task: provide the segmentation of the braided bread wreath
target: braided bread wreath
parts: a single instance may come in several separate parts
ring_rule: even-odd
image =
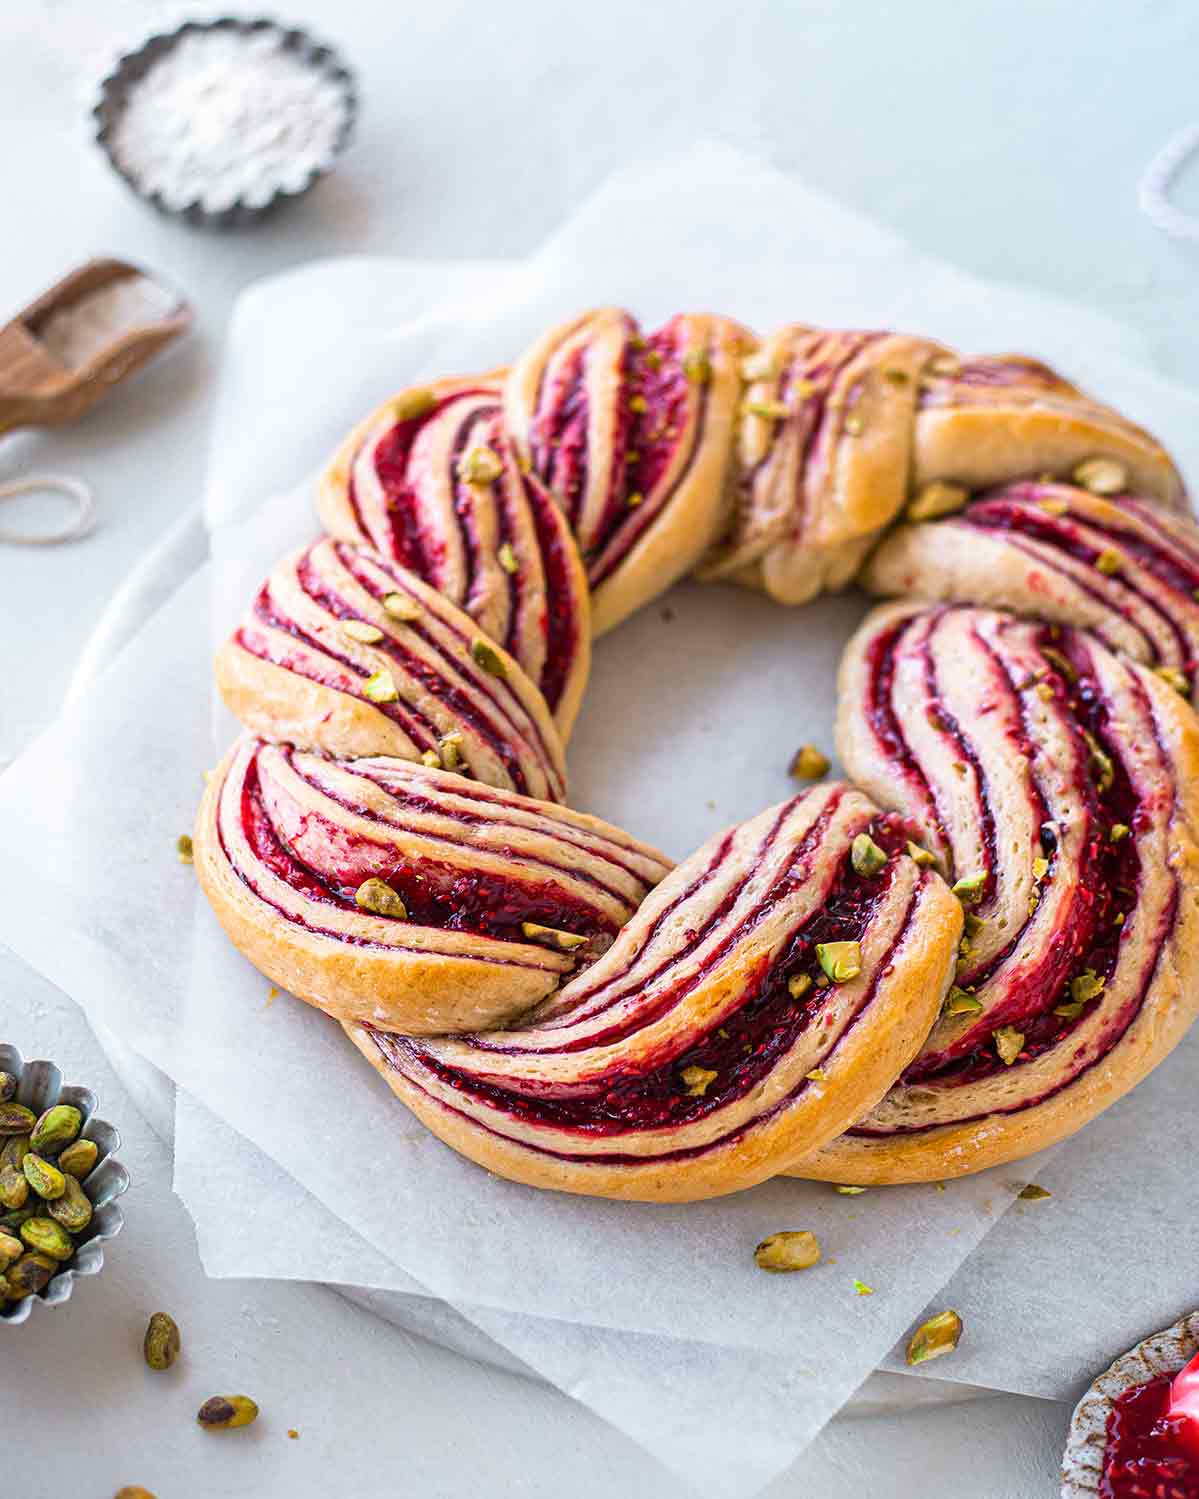
[[[1151,437],[1032,359],[963,357],[921,338],[787,326],[763,342],[726,318],[682,315],[647,335],[626,312],[604,308],[549,331],[511,369],[404,391],[351,432],[318,486],[323,538],[277,565],[216,662],[220,690],[247,730],[209,784],[194,839],[201,884],[233,943],[274,982],[332,1015],[404,1103],[444,1142],[495,1173],[542,1188],[674,1202],[732,1192],[779,1173],[860,1184],[946,1179],[1019,1157],[1067,1136],[1143,1078],[1179,1039],[1199,1006],[1199,724],[1190,705],[1199,639],[1199,537],[1169,457]],[[841,672],[837,745],[851,782],[822,783],[714,837],[678,866],[625,832],[566,807],[564,752],[598,636],[689,572],[748,585],[792,605],[854,580],[901,600],[877,607],[848,646]]]

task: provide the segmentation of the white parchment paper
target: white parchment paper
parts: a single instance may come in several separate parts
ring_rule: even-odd
[[[223,405],[214,467],[215,585],[202,573],[168,603],[102,682],[0,780],[0,834],[11,854],[0,869],[0,937],[91,1009],[278,1165],[384,1261],[466,1310],[491,1336],[623,1428],[708,1494],[747,1494],[792,1459],[952,1275],[1010,1198],[1011,1170],[936,1190],[910,1187],[841,1200],[824,1187],[781,1181],[722,1202],[666,1210],[537,1194],[487,1177],[427,1137],[322,1016],[285,1000],[266,1006],[266,984],[223,941],[205,910],[193,929],[191,877],[170,852],[199,795],[198,767],[210,762],[207,629],[210,594],[222,628],[284,542],[310,534],[306,500],[256,501],[302,475],[364,407],[407,379],[506,359],[549,318],[604,299],[628,302],[647,319],[705,303],[763,326],[788,318],[912,327],[976,348],[1021,347],[1049,358],[1162,433],[1191,473],[1199,472],[1194,398],[1145,371],[1136,339],[1105,321],[1012,289],[983,287],[813,197],[773,172],[724,150],[702,148],[683,161],[619,174],[529,266],[510,277],[497,312],[378,336],[390,326],[369,281],[387,279],[376,262],[331,272],[353,286],[360,319],[339,321],[330,283],[292,276],[271,347]],[[740,591],[686,586],[603,641],[571,756],[573,799],[681,855],[718,827],[787,794],[786,758],[800,739],[828,743],[833,663],[862,605],[850,596],[791,613]],[[1187,1201],[1179,1155],[1137,1156],[1137,1189],[1062,1253],[1069,1277],[1044,1298],[1068,1306],[1100,1242],[1115,1264],[1144,1266],[1160,1238],[1143,1193],[1150,1170],[1168,1202]],[[761,1234],[786,1225],[816,1228],[829,1260],[806,1276],[763,1278],[749,1256]],[[276,1243],[293,1183],[275,1198],[261,1175],[252,1216]],[[1179,1129],[1175,1097],[1157,1109],[1157,1078],[1132,1103],[1147,1110],[1154,1138]],[[1011,1339],[1010,1305],[986,1291],[976,1314],[995,1340]],[[1036,1235],[1040,1267],[1049,1218],[1008,1218]],[[1018,1349],[999,1383],[1019,1389]],[[310,1274],[326,1274],[318,1235]],[[1090,1131],[1052,1162],[1087,1149]],[[204,1176],[203,1141],[187,1167]],[[1102,1302],[1087,1306],[1102,1336]],[[1045,1214],[1069,1203],[1064,1188]],[[854,1277],[876,1289],[856,1296]]]

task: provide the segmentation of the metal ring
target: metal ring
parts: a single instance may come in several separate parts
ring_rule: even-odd
[[[1148,165],[1141,179],[1138,196],[1141,209],[1155,226],[1173,237],[1193,242],[1199,241],[1199,219],[1178,209],[1169,199],[1169,192],[1179,173],[1199,147],[1199,125],[1192,125],[1179,132],[1160,149]]]
[[[32,533],[10,530],[0,526],[0,543],[31,546],[50,546],[75,541],[87,535],[95,525],[95,503],[91,488],[82,481],[68,476],[53,474],[39,474],[0,482],[0,501],[29,493],[48,492],[64,495],[75,502],[75,514],[61,530],[47,533]]]

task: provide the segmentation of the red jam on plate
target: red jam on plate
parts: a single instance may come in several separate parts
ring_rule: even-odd
[[[1199,1447],[1193,1434],[1195,1424],[1182,1415],[1170,1415],[1172,1377],[1164,1374],[1144,1384],[1128,1389],[1115,1401],[1107,1424],[1107,1444],[1099,1490],[1100,1499],[1199,1499]]]

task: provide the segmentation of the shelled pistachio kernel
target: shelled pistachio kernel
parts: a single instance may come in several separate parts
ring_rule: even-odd
[[[997,1055],[1005,1066],[1012,1066],[1024,1048],[1025,1036],[1011,1025],[998,1028],[992,1033]]]
[[[390,413],[392,420],[398,423],[413,420],[430,412],[437,405],[437,399],[432,389],[417,387],[403,392],[390,403]]]
[[[192,836],[186,834],[180,834],[176,840],[176,854],[180,863],[189,865],[194,863],[194,849]]]
[[[856,874],[865,877],[872,877],[884,869],[888,861],[887,853],[866,833],[859,833],[853,840],[851,847],[851,864]]]
[[[789,773],[793,778],[807,780],[819,780],[828,773],[830,762],[824,754],[811,744],[804,744],[795,753],[790,763]]]
[[[30,1134],[36,1122],[36,1116],[27,1108],[15,1102],[0,1103],[0,1136],[26,1136]]]
[[[362,690],[365,697],[376,704],[392,703],[398,700],[399,694],[394,678],[389,670],[384,669],[374,673],[365,680]]]
[[[375,876],[363,882],[355,891],[355,901],[359,908],[370,913],[406,921],[408,913],[404,902],[396,890],[385,881]]]
[[[1155,669],[1155,674],[1168,685],[1184,697],[1190,694],[1190,683],[1185,673],[1179,668],[1172,666],[1160,666]]]
[[[407,595],[399,592],[392,592],[383,596],[381,601],[384,609],[391,616],[403,622],[411,623],[420,618],[422,613],[421,606]]]
[[[829,980],[836,984],[847,982],[858,976],[862,970],[861,947],[858,941],[836,941],[828,943],[817,943],[815,949],[818,962]]]
[[[15,1300],[24,1299],[42,1290],[60,1267],[55,1260],[43,1254],[30,1251],[8,1269],[4,1277],[3,1286],[8,1297]]]
[[[530,921],[522,921],[521,926],[522,935],[528,940],[542,945],[555,947],[564,952],[572,952],[585,944],[588,938],[584,935],[565,931]]]
[[[929,1318],[918,1327],[908,1341],[905,1358],[908,1366],[914,1366],[954,1351],[959,1343],[963,1328],[961,1317],[955,1310],[947,1310]]]
[[[1096,457],[1084,461],[1073,470],[1072,477],[1075,483],[1095,495],[1106,496],[1118,494],[1127,488],[1128,480],[1127,469],[1115,459]]]
[[[257,1418],[259,1411],[257,1404],[249,1397],[244,1395],[214,1396],[205,1401],[197,1413],[197,1423],[209,1430],[235,1429],[247,1426]]]
[[[966,486],[935,480],[922,485],[906,508],[905,519],[914,522],[923,522],[938,519],[958,512],[965,507],[969,499],[969,492]]]
[[[0,1071],[0,1103],[7,1103],[14,1097],[18,1081],[15,1075],[4,1071]]]
[[[145,1335],[143,1349],[145,1362],[152,1369],[162,1371],[173,1366],[181,1350],[181,1338],[179,1329],[173,1318],[163,1312],[156,1312],[150,1317]]]
[[[818,1263],[821,1257],[821,1248],[816,1235],[809,1231],[780,1231],[770,1235],[757,1245],[754,1252],[754,1259],[758,1268],[773,1273],[784,1273],[810,1268]]]
[[[383,640],[384,632],[380,627],[368,621],[350,618],[341,621],[341,631],[348,638],[356,642],[364,644],[375,644]]]
[[[702,1098],[719,1075],[716,1070],[707,1069],[694,1064],[681,1070],[681,1079],[689,1096]]]
[[[0,1275],[4,1272],[9,1266],[21,1258],[26,1251],[25,1246],[21,1239],[4,1231],[0,1231]]]
[[[9,1162],[5,1162],[0,1165],[0,1206],[8,1210],[20,1209],[27,1203],[30,1189],[29,1184],[20,1166]]]
[[[76,1107],[65,1104],[58,1104],[44,1111],[37,1121],[30,1135],[30,1148],[41,1155],[68,1144],[76,1138],[82,1125],[82,1114]]]
[[[955,984],[950,990],[943,1007],[943,1013],[947,1015],[963,1015],[980,1013],[984,1008],[982,1002],[977,997]]]
[[[47,1203],[48,1215],[69,1232],[75,1234],[82,1232],[91,1222],[93,1212],[92,1203],[76,1178],[70,1175],[64,1175],[65,1190],[62,1196]]]
[[[65,1176],[50,1162],[31,1151],[22,1161],[22,1169],[29,1184],[38,1195],[45,1200],[52,1200],[62,1196],[65,1191]]]
[[[471,644],[470,653],[476,664],[488,674],[501,678],[507,677],[507,668],[503,659],[495,647],[489,642],[478,636]]]
[[[473,485],[487,485],[499,478],[503,471],[503,462],[499,455],[488,446],[481,444],[467,449],[458,462],[457,471],[460,478]]]
[[[80,1179],[85,1178],[95,1165],[99,1154],[97,1145],[92,1140],[78,1139],[64,1149],[57,1159],[57,1165],[64,1174]]]
[[[56,1261],[68,1261],[75,1252],[74,1240],[69,1232],[48,1216],[34,1216],[21,1225],[20,1237],[33,1253],[45,1255]]]
[[[987,877],[985,872],[976,872],[961,877],[952,885],[951,890],[963,904],[976,904],[981,898]]]

